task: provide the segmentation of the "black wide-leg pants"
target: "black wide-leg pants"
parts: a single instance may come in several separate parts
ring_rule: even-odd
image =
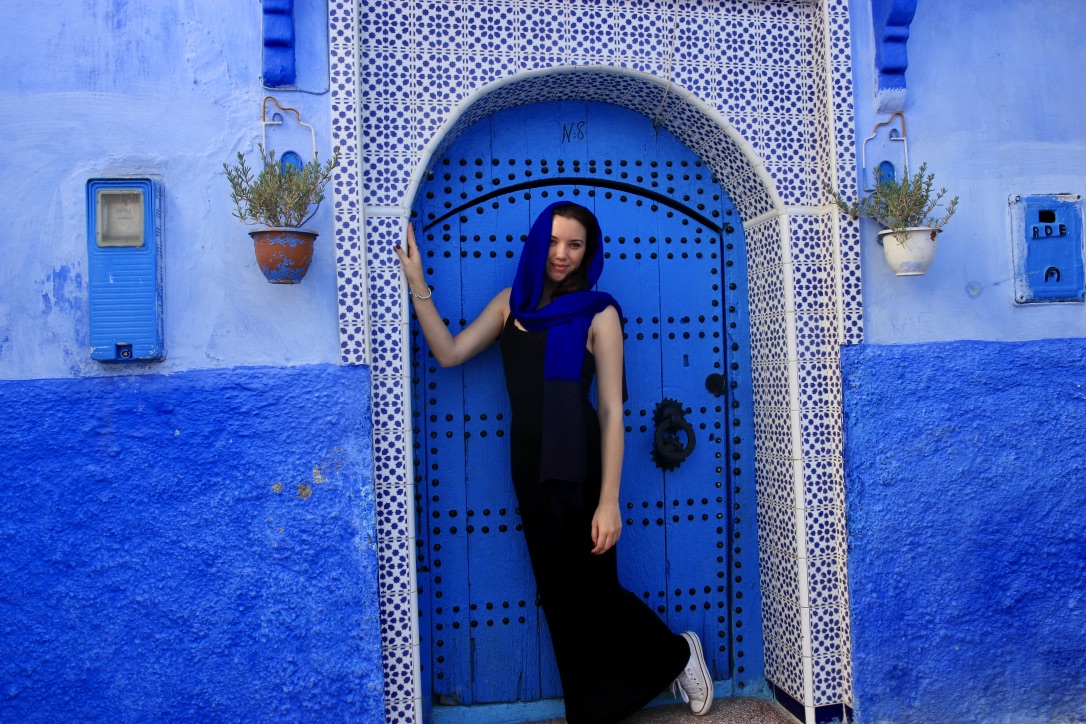
[[[599,489],[570,492],[573,486],[555,481],[539,484],[515,484],[523,526],[541,601],[548,624],[564,694],[567,720],[570,724],[610,724],[635,713],[668,687],[683,669],[690,655],[685,638],[670,631],[648,605],[619,584],[615,547],[601,555],[592,554],[591,523],[599,497]]]

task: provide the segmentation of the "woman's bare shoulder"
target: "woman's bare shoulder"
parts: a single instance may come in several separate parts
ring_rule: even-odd
[[[598,345],[602,342],[605,346],[608,344],[622,346],[622,325],[617,309],[612,305],[610,305],[593,316],[589,329],[589,338],[586,347],[594,354],[598,354]]]
[[[616,307],[612,304],[594,315],[592,322],[592,326],[598,328],[597,325],[604,327],[612,327],[618,330],[621,326],[621,321]]]

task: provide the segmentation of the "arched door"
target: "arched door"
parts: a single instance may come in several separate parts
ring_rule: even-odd
[[[472,320],[498,291],[511,284],[522,244],[533,218],[548,204],[565,197],[587,206],[599,216],[604,235],[605,268],[599,287],[612,293],[623,307],[629,399],[626,406],[626,452],[621,497],[626,528],[618,551],[622,584],[643,598],[676,632],[692,628],[701,635],[715,680],[733,681],[761,678],[755,511],[737,512],[736,493],[754,494],[753,444],[745,258],[742,226],[725,191],[701,161],[667,132],[640,115],[613,105],[572,101],[522,106],[496,113],[474,124],[440,157],[434,159],[416,198],[413,219],[436,303],[454,332]],[[560,696],[561,690],[519,523],[509,472],[507,431],[509,414],[497,345],[463,367],[442,370],[428,353],[417,326],[412,329],[416,481],[419,489],[419,567],[423,678],[432,689],[434,703],[457,705],[535,700]]]

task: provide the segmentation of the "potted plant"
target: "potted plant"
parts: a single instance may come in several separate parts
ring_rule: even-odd
[[[296,284],[304,277],[312,260],[313,243],[319,234],[311,230],[300,228],[315,213],[316,207],[324,198],[324,191],[339,160],[339,147],[335,148],[331,159],[322,165],[315,153],[312,161],[302,165],[276,158],[274,151],[268,151],[260,144],[259,150],[263,167],[255,177],[242,152],[238,152],[236,165],[223,164],[231,189],[231,198],[236,207],[234,215],[244,223],[263,227],[249,232],[253,240],[258,263],[269,283]]]
[[[870,217],[886,229],[877,235],[890,267],[900,276],[923,275],[930,265],[936,251],[936,237],[955,212],[958,201],[957,195],[946,204],[942,215],[934,215],[947,191],[944,187],[934,192],[934,174],[928,174],[926,164],[922,164],[918,172],[910,177],[907,172],[903,179],[881,178],[871,194],[855,203],[848,203],[836,190],[829,189],[839,207],[853,218]]]

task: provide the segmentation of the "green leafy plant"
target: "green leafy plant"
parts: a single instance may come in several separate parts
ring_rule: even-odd
[[[959,200],[956,195],[944,208],[945,214],[940,216],[932,214],[948,191],[944,187],[934,192],[934,174],[928,174],[926,164],[922,164],[916,174],[911,177],[907,175],[902,179],[881,179],[872,194],[854,203],[849,203],[835,190],[827,185],[827,189],[843,212],[855,218],[869,217],[893,232],[900,242],[903,237],[903,229],[925,227],[940,230],[954,214]]]
[[[233,215],[244,223],[260,226],[298,228],[310,214],[310,209],[324,200],[324,191],[339,160],[339,147],[334,148],[331,160],[322,165],[317,157],[300,168],[277,160],[274,151],[268,152],[261,144],[259,150],[263,167],[255,177],[242,152],[237,153],[238,162],[234,165],[223,164],[231,189],[231,198],[237,208]]]

